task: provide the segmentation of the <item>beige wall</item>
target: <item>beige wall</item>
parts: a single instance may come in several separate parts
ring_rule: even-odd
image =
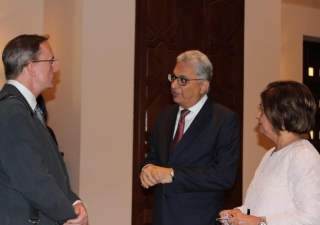
[[[25,33],[29,34],[38,33],[42,33],[43,25],[43,13],[41,13],[43,9],[43,2],[38,0],[30,0],[26,1],[16,0],[12,0],[8,1],[4,0],[0,0],[0,50],[1,56],[5,45],[14,37]],[[0,68],[0,86],[1,88],[6,81],[3,67],[1,59]],[[30,12],[41,12],[39,13],[28,13]]]
[[[81,126],[80,179],[80,194],[88,206],[91,219],[91,225],[120,225],[131,224],[132,157],[133,131],[133,85],[134,69],[135,1],[129,0],[105,1],[84,1],[83,8],[83,46],[82,63]]]
[[[43,0],[28,0],[28,4],[20,0],[0,0],[0,50],[12,38],[23,33],[48,33],[51,37],[50,41],[55,55],[59,60],[60,71],[56,79],[56,87],[45,92],[49,114],[49,125],[55,130],[61,150],[65,152],[65,160],[70,173],[72,188],[78,192],[85,202],[90,213],[90,225],[131,225],[131,210],[133,119],[134,38],[135,4],[133,0],[106,1],[90,0]],[[273,145],[270,141],[257,133],[257,123],[255,117],[260,99],[259,94],[269,82],[282,78],[288,78],[301,81],[302,61],[302,35],[307,35],[320,37],[319,10],[284,4],[279,1],[261,0],[245,0],[244,99],[244,136],[243,145],[244,153],[243,184],[244,194],[263,155]],[[0,86],[5,83],[2,64],[0,70]]]
[[[49,41],[53,50],[54,55],[59,61],[59,72],[56,76],[55,81],[55,87],[43,93],[49,113],[49,119],[48,124],[55,132],[58,142],[60,151],[65,152],[64,159],[68,167],[72,190],[79,194],[80,160],[80,141],[81,125],[80,121],[81,113],[81,93],[82,67],[82,1],[49,0],[45,0],[44,9],[44,22],[43,33],[51,35]]]
[[[289,4],[282,4],[282,21],[281,25],[282,27],[281,50],[281,79],[293,79],[302,82],[303,64],[302,57],[303,59],[303,36],[308,36],[320,38],[320,8],[314,9],[307,7]]]
[[[0,1],[0,42],[1,52],[8,41],[19,34],[26,33],[50,34],[50,43],[56,58],[58,58],[60,71],[55,80],[56,85],[54,89],[44,92],[49,114],[49,124],[54,130],[58,139],[60,150],[65,153],[65,159],[70,175],[72,188],[80,194],[88,209],[90,216],[90,224],[94,225],[117,224],[131,224],[132,174],[133,112],[133,90],[135,5],[134,1],[128,0],[110,1],[86,0],[62,0],[28,1],[28,4],[21,4],[22,0]],[[5,81],[2,63],[0,68],[1,78],[0,83],[2,87]]]
[[[281,28],[281,1],[259,0],[245,0],[245,33],[244,56],[244,110],[243,147],[243,198],[252,179],[255,171],[262,157],[272,145],[270,141],[262,135],[258,133],[257,126],[257,121],[255,118],[260,100],[259,94],[266,86],[269,82],[279,79],[280,75],[280,50]]]
[[[258,108],[258,104],[260,100],[259,95],[263,88],[270,82],[279,79],[290,79],[302,82],[303,35],[320,38],[320,8],[314,9],[310,7],[303,6],[265,0],[262,1],[248,0],[245,3],[245,38],[244,89],[244,129],[243,148],[244,154],[243,165],[243,197],[245,197],[246,190],[252,179],[255,171],[262,157],[265,153],[273,144],[270,140],[257,132],[257,123],[254,117]]]

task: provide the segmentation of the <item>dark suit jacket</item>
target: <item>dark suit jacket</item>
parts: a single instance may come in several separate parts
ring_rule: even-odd
[[[153,225],[213,225],[220,211],[224,209],[224,198],[223,191],[232,187],[234,183],[238,167],[239,153],[239,121],[237,115],[230,110],[216,103],[209,97],[204,105],[183,136],[173,153],[171,153],[171,147],[176,117],[179,109],[178,105],[162,110],[159,114],[154,128],[152,132],[150,143],[150,152],[145,161],[144,165],[148,164],[152,164],[164,167],[172,167],[174,170],[174,181],[170,184],[159,184],[155,186],[155,202],[153,218]]]
[[[68,173],[58,148],[53,139],[37,117],[29,115],[26,107],[20,100],[14,99],[5,99],[0,102],[0,225],[18,225],[29,224],[29,203],[40,211],[40,225],[54,225],[53,221],[62,222],[72,218],[76,218],[72,204],[80,198],[70,190]],[[8,92],[24,98],[20,92],[12,85],[6,84],[0,93],[0,95]]]

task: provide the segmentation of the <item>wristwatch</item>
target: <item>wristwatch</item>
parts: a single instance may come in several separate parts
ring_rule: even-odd
[[[260,221],[258,225],[267,225],[266,218],[267,217],[260,217]]]

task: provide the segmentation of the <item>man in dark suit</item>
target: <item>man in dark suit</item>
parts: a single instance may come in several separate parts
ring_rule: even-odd
[[[15,98],[6,98],[0,101],[0,224],[7,225],[14,225],[31,224],[29,220],[31,216],[34,221],[40,218],[40,225],[68,224],[88,225],[88,218],[86,210],[81,200],[70,188],[67,170],[56,144],[46,128],[34,113],[36,105],[36,98],[45,90],[53,87],[54,76],[58,69],[57,62],[47,41],[48,36],[30,35],[20,35],[9,42],[4,49],[2,56],[7,81],[0,93],[0,97],[6,96],[9,92]]]
[[[239,153],[239,121],[237,115],[230,110],[216,103],[207,95],[212,77],[212,65],[207,56],[198,51],[188,51],[177,56],[177,63],[172,74],[168,75],[171,85],[171,91],[176,105],[163,110],[159,114],[150,139],[150,152],[145,161],[140,177],[141,183],[145,189],[155,185],[155,203],[152,225],[213,225],[220,211],[225,208],[223,191],[232,187],[234,183],[238,167]],[[175,147],[173,143],[179,129],[180,112],[186,108],[190,111],[185,117],[183,136]]]

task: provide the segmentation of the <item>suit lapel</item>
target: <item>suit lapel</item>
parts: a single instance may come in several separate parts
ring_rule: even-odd
[[[164,121],[166,121],[166,125],[165,123],[164,128],[162,131],[160,135],[164,138],[160,139],[164,142],[159,144],[163,145],[165,146],[159,148],[159,149],[163,149],[166,151],[159,151],[159,155],[162,161],[166,163],[167,163],[170,157],[171,153],[171,148],[172,140],[177,114],[180,106],[176,105],[175,106],[171,108],[171,110],[167,113],[166,114],[166,118],[161,119],[160,123]]]
[[[180,154],[192,141],[196,136],[200,133],[204,126],[206,126],[212,118],[214,102],[211,98],[208,98],[207,100],[193,121],[187,130],[184,134],[181,140],[178,144],[172,155],[170,159],[171,160],[176,156]]]

